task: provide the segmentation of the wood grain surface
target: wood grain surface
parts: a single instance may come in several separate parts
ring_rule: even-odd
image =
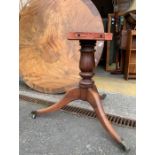
[[[20,36],[20,57],[19,61],[20,75],[26,84],[30,87],[38,91],[46,93],[60,93],[66,91],[71,88],[78,84],[80,78],[79,73],[79,59],[80,53],[79,51],[80,47],[78,41],[71,41],[67,40],[67,34],[70,32],[104,32],[102,20],[98,11],[93,3],[89,0],[30,0],[22,9],[20,12],[20,30],[19,28]],[[95,61],[96,65],[97,65],[101,56],[104,44],[104,41],[98,41],[96,46]]]

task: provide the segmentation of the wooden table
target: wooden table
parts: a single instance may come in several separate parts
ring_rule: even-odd
[[[59,110],[61,108],[66,105],[75,100],[81,100],[89,102],[95,111],[101,123],[106,129],[115,141],[121,146],[123,150],[128,151],[129,149],[126,145],[124,141],[116,132],[107,118],[103,108],[101,104],[101,99],[98,92],[97,88],[92,78],[94,76],[95,60],[94,56],[95,50],[96,41],[99,40],[112,40],[112,34],[110,33],[90,33],[74,32],[68,34],[68,39],[71,40],[79,40],[81,48],[80,51],[80,60],[79,65],[81,72],[80,71],[81,80],[78,87],[70,90],[66,94],[62,100],[55,104],[46,108],[31,112],[32,116],[33,119],[42,114],[43,114]]]

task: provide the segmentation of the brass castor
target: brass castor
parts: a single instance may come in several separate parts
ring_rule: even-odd
[[[37,112],[36,111],[32,111],[31,113],[31,117],[32,119],[36,119],[37,115]]]

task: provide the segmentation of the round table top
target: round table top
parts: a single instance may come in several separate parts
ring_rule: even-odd
[[[20,75],[26,84],[32,88],[38,91],[46,93],[60,93],[65,91],[73,87],[78,84],[80,78],[79,73],[79,63],[80,53],[79,51],[80,47],[78,41],[69,41],[67,38],[67,34],[70,32],[74,32],[78,31],[83,32],[96,32],[100,33],[104,31],[103,23],[100,15],[97,9],[91,0],[64,0],[66,1],[58,0],[30,0],[25,7],[21,10],[20,15],[20,59],[19,63],[20,65]],[[97,66],[100,59],[104,45],[104,41],[98,41],[96,45],[95,60]]]

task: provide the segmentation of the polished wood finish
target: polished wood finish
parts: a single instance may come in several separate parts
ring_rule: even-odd
[[[107,40],[112,40],[112,35],[113,37],[112,33],[92,33],[78,32],[71,32],[73,33],[69,33],[67,37],[69,41],[70,40],[80,40],[78,39],[83,40],[102,40],[100,41]]]
[[[124,78],[127,80],[130,79],[135,79],[136,77],[136,30],[128,30],[127,45],[126,51],[125,62]]]
[[[59,110],[61,108],[66,105],[72,101],[76,100],[80,100],[87,101],[94,109],[101,123],[112,137],[124,150],[128,150],[128,149],[125,144],[121,137],[119,136],[113,128],[111,124],[108,120],[104,111],[101,103],[101,99],[99,95],[96,87],[94,82],[92,79],[93,75],[94,77],[95,61],[95,55],[94,57],[95,50],[96,40],[98,40],[93,38],[97,35],[95,34],[81,33],[77,32],[79,33],[73,33],[76,35],[72,36],[73,32],[68,35],[69,37],[68,39],[76,40],[80,40],[80,47],[81,45],[80,54],[80,60],[79,67],[81,71],[80,73],[81,79],[79,83],[79,87],[74,89],[72,89],[66,94],[62,100],[55,104],[46,108],[31,112],[33,117],[34,118],[39,115]],[[88,40],[87,37],[88,37],[92,38]],[[105,40],[104,36],[102,39]],[[82,37],[85,36],[85,38]]]
[[[80,79],[79,73],[79,69],[78,65],[80,57],[80,53],[76,52],[80,47],[77,41],[71,42],[66,39],[66,35],[67,35],[69,31],[77,31],[83,32],[87,31],[92,32],[104,32],[102,20],[100,15],[94,4],[89,0],[36,0],[29,0],[27,4],[24,6],[20,12],[20,25],[19,29],[20,35],[20,61],[19,59],[20,74],[26,84],[32,88],[38,91],[46,93],[59,93],[64,92],[77,85]],[[97,65],[100,59],[104,44],[103,40],[97,42],[95,57],[95,64]]]

